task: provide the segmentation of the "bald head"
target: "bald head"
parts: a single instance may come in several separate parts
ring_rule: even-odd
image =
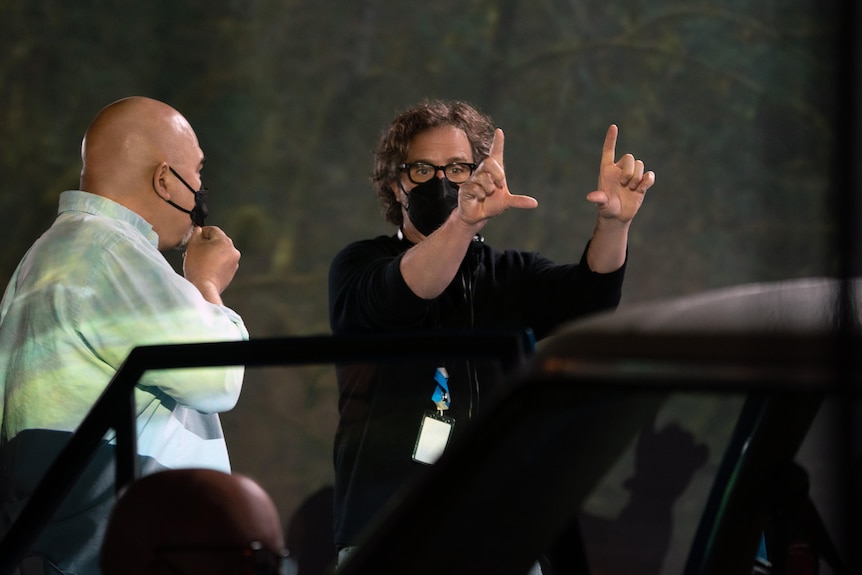
[[[108,198],[135,212],[152,225],[159,237],[160,249],[169,249],[181,244],[189,234],[191,227],[188,212],[194,205],[194,195],[171,171],[178,173],[192,186],[200,186],[200,173],[204,158],[196,134],[185,117],[172,107],[160,101],[144,97],[129,97],[117,101],[107,106],[98,113],[86,131],[81,147],[82,165],[80,184],[81,190]],[[179,205],[186,213],[176,210],[169,202]]]
[[[82,190],[110,197],[121,197],[143,185],[149,186],[148,182],[154,168],[163,161],[173,164],[179,163],[183,156],[194,152],[198,145],[197,138],[188,121],[176,110],[163,102],[143,97],[131,97],[114,102],[100,111],[89,126],[82,143],[82,163],[81,186]]]
[[[272,552],[283,549],[283,536],[279,514],[268,494],[249,477],[205,469],[179,469],[165,471],[144,477],[133,483],[119,499],[113,511],[104,541],[101,560],[104,575],[128,575],[161,573],[166,563],[172,568],[214,574],[240,572],[232,570],[241,566],[242,557],[239,548],[257,540]],[[159,551],[168,548],[187,549],[191,551],[164,553]],[[223,550],[203,552],[199,549],[214,548]]]

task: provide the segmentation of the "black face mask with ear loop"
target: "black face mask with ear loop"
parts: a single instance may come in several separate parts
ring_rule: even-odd
[[[173,168],[169,166],[170,171],[194,194],[195,200],[195,205],[190,211],[169,200],[164,200],[169,204],[179,210],[190,215],[191,220],[195,226],[202,227],[205,225],[205,220],[208,214],[208,209],[206,203],[206,199],[208,192],[207,187],[200,190],[196,190],[187,183]]]
[[[407,208],[408,215],[414,227],[421,233],[427,237],[443,224],[458,204],[458,194],[459,186],[444,178],[433,177],[428,181],[418,185],[408,192],[402,188],[407,196],[408,203]]]

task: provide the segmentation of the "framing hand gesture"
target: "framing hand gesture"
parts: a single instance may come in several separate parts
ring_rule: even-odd
[[[504,144],[504,135],[502,129],[496,128],[488,157],[482,162],[470,178],[460,186],[459,195],[459,204],[462,220],[469,224],[475,224],[499,215],[509,208],[531,209],[537,206],[538,202],[530,196],[512,195],[509,191],[506,181],[503,158]]]
[[[633,219],[642,204],[646,191],[655,183],[655,175],[653,171],[644,172],[644,163],[640,160],[636,160],[632,154],[625,154],[615,163],[615,148],[618,131],[617,125],[610,125],[604,142],[597,190],[587,195],[587,200],[597,205],[599,217],[618,220],[623,223],[628,223]]]

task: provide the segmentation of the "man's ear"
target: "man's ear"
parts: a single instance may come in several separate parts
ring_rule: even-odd
[[[167,162],[160,162],[153,171],[153,187],[157,194],[165,200],[170,200],[170,194],[167,188],[167,178],[169,174],[169,166]]]

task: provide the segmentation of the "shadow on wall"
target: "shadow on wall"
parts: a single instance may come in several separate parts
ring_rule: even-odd
[[[687,489],[696,471],[703,467],[709,459],[709,448],[704,444],[696,443],[693,434],[673,422],[657,431],[654,422],[642,428],[635,450],[635,467],[633,476],[625,481],[624,486],[631,493],[629,502],[614,521],[586,513],[581,513],[580,520],[583,542],[592,575],[608,575],[625,572],[634,575],[659,575],[670,545],[673,528],[672,514],[674,503]],[[625,545],[626,553],[620,553],[620,545]]]

